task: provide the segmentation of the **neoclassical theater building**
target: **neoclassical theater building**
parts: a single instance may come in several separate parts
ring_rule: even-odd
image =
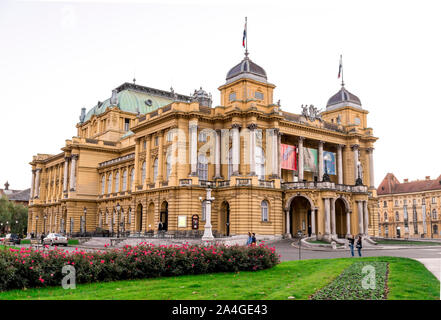
[[[343,86],[329,100],[324,111],[320,112],[312,105],[299,107],[299,114],[286,112],[279,102],[273,102],[274,84],[268,82],[265,70],[246,56],[228,72],[225,83],[219,87],[221,99],[220,105],[213,107],[211,96],[201,89],[188,96],[125,82],[111,92],[111,96],[87,111],[83,108],[77,128],[79,134],[66,142],[59,154],[38,154],[33,157],[28,232],[40,233],[59,232],[71,235],[106,230],[133,234],[156,233],[159,228],[170,233],[197,230],[202,233],[207,222],[207,201],[211,208],[210,220],[214,236],[234,236],[254,232],[258,235],[295,236],[298,232],[325,240],[344,237],[349,234],[378,235],[378,210],[373,171],[373,149],[376,138],[367,123],[367,110],[362,107],[360,100]],[[211,189],[211,197],[207,199],[207,189]]]

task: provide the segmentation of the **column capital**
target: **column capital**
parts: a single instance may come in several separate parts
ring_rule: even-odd
[[[248,124],[247,127],[249,130],[253,131],[253,130],[257,129],[257,124],[255,123],[250,123],[252,124]]]
[[[72,160],[78,160],[79,156],[78,154],[72,154],[71,156]]]
[[[302,143],[305,139],[305,137],[301,136],[300,136],[298,138],[299,143],[301,141]]]
[[[41,172],[42,170],[42,168],[36,168],[35,171],[37,172]]]
[[[337,148],[342,150],[343,149],[347,146],[343,144],[337,144]]]
[[[280,129],[278,128],[273,128],[275,134],[279,134],[280,133]]]
[[[215,129],[215,131],[218,135],[219,134],[222,132],[222,129]]]
[[[374,149],[373,147],[369,147],[365,149],[367,150],[366,151],[369,153],[373,153]]]
[[[237,123],[233,123],[231,126],[232,129],[239,129],[243,126],[241,124]]]
[[[354,144],[350,146],[353,151],[358,150],[359,149],[359,145],[358,144]]]
[[[325,142],[321,140],[318,141],[319,147],[321,145],[322,147],[325,143]]]

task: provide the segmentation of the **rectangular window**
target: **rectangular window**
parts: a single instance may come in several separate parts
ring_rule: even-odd
[[[229,101],[233,101],[236,100],[236,94],[237,93],[234,92],[230,93],[229,97]]]
[[[435,198],[436,197],[432,197],[432,204],[435,204],[436,203]]]
[[[126,117],[124,124],[124,131],[129,131],[130,125],[130,119],[127,119]]]
[[[155,146],[158,146],[159,142],[159,137],[157,136],[155,136],[154,141]]]
[[[263,100],[264,98],[264,97],[263,93],[256,91],[255,94],[255,98],[259,100]]]
[[[207,135],[205,131],[201,131],[199,134],[199,142],[206,142],[207,140]]]
[[[384,201],[383,203],[383,207],[387,207],[387,201]]]

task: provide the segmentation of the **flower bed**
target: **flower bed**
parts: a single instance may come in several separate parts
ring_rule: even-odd
[[[386,299],[387,293],[387,279],[388,269],[387,262],[356,262],[344,270],[335,280],[325,287],[314,294],[311,298],[313,300],[381,300]],[[363,268],[367,266],[372,266],[367,268],[366,272],[363,274]],[[370,276],[375,280],[366,279]],[[364,284],[366,288],[363,287],[363,280],[365,280]],[[371,273],[373,269],[375,273]]]
[[[263,244],[253,247],[215,245],[207,246],[182,245],[158,246],[142,243],[135,247],[127,246],[121,249],[115,249],[107,251],[87,252],[77,249],[70,253],[64,250],[57,248],[49,250],[47,245],[45,250],[35,250],[28,248],[1,250],[0,255],[0,291],[25,288],[60,285],[63,278],[62,269],[67,264],[75,267],[77,284],[102,281],[111,281],[166,276],[173,276],[219,272],[256,271],[269,268],[279,263],[279,258],[274,249]]]

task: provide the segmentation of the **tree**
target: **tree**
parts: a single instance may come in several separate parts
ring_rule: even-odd
[[[7,197],[0,197],[0,233],[3,234],[9,231],[12,233],[22,234],[26,234],[28,218],[28,208],[20,204],[16,204],[8,200]]]

